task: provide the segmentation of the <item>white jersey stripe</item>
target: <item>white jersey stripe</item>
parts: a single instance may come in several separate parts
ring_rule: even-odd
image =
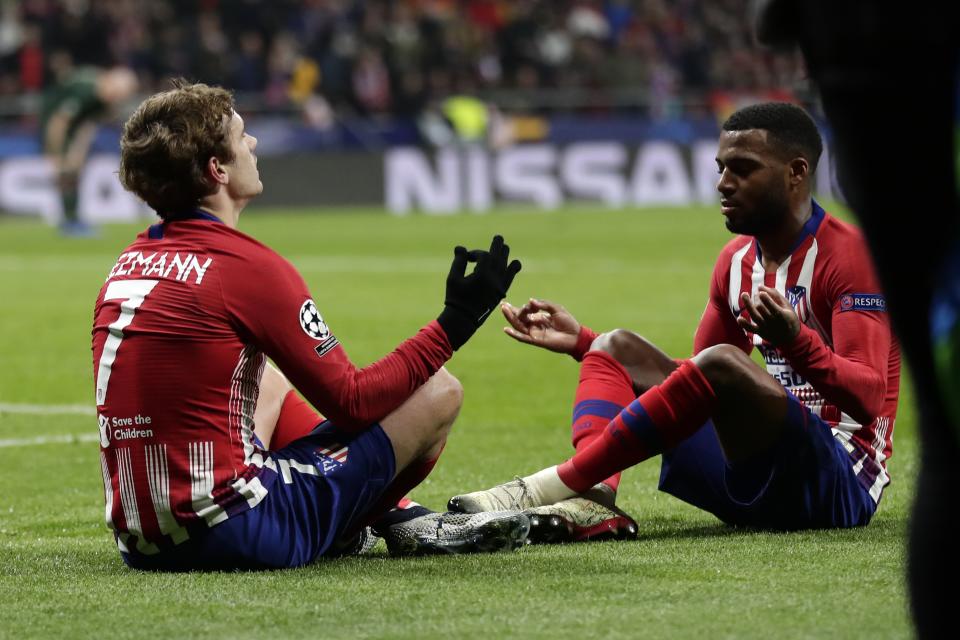
[[[212,526],[227,519],[227,515],[223,508],[214,502],[212,495],[214,481],[213,441],[204,441],[202,442],[192,442],[188,443],[189,464],[191,480],[191,487],[192,507],[196,514],[207,522],[208,526]]]
[[[110,529],[115,529],[112,517],[113,505],[113,495],[114,493],[105,453],[101,449],[100,456],[101,468],[102,474],[105,497],[105,518],[106,526]]]
[[[806,294],[806,310],[807,316],[806,323],[818,333],[828,346],[832,349],[832,341],[830,337],[823,328],[816,316],[813,303],[813,280],[814,270],[819,248],[816,238],[814,237],[806,253],[797,281],[797,285],[804,287]]]
[[[259,381],[266,363],[266,357],[250,345],[243,347],[232,377],[230,404],[230,419],[231,429],[237,428],[244,453],[244,464],[259,466],[263,466],[263,457],[256,454],[256,448],[254,444],[254,415],[259,389]]]
[[[750,248],[752,243],[751,241],[747,241],[744,246],[737,250],[731,258],[729,296],[729,304],[731,309],[740,309],[739,299],[742,285],[742,261],[745,255]]]
[[[247,503],[250,508],[256,507],[268,493],[267,489],[263,486],[258,477],[253,477],[250,481],[240,478],[230,486],[246,499]]]
[[[786,296],[786,287],[788,272],[793,256],[791,255],[778,267],[775,280],[775,289],[784,296]]]
[[[758,293],[760,285],[764,284],[765,280],[765,272],[763,268],[762,263],[758,256],[753,260],[751,279],[751,287],[749,292],[751,297],[755,297]],[[756,346],[762,345],[763,339],[757,334],[753,334],[753,344]]]
[[[864,463],[868,457],[865,453],[857,462],[853,467],[853,473],[856,475],[860,473],[863,468]]]
[[[875,502],[878,502],[881,496],[883,488],[889,483],[889,476],[885,470],[881,469],[881,471],[878,475],[875,481],[869,490],[871,496]]]
[[[243,414],[245,422],[243,434],[245,438],[249,440],[250,446],[254,448],[255,426],[254,416],[259,395],[259,383],[266,365],[266,356],[260,352],[256,352],[255,357],[251,359],[251,369],[252,375],[246,378],[248,391],[244,396],[245,404]],[[255,453],[251,455],[250,464],[257,466],[263,466],[262,457]]]
[[[145,450],[147,465],[147,475],[150,492],[161,533],[171,536],[175,544],[179,544],[190,538],[186,530],[178,524],[172,512],[170,500],[170,482],[167,455],[167,444],[146,445]]]
[[[813,276],[815,264],[818,253],[818,244],[816,238],[813,238],[811,245],[806,252],[802,266],[797,279],[797,285],[804,287],[807,293],[808,309],[810,304],[810,292],[812,288]]]
[[[120,491],[120,504],[126,523],[126,529],[129,533],[137,538],[137,549],[142,553],[149,555],[155,554],[159,551],[155,544],[146,541],[143,536],[143,531],[137,501],[132,468],[131,453],[129,448],[117,448],[116,453]]]
[[[244,346],[240,353],[237,364],[231,378],[231,392],[229,402],[229,421],[232,438],[234,427],[238,429],[243,446],[245,463],[248,463],[250,456],[253,451],[252,446],[248,445],[243,438],[242,431],[242,418],[240,417],[242,409],[242,397],[241,383],[242,373],[247,362],[250,346]]]

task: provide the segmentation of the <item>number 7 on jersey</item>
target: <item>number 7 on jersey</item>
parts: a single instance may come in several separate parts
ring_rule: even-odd
[[[121,299],[120,314],[117,320],[108,326],[109,335],[105,341],[102,353],[99,361],[96,384],[96,403],[98,407],[104,404],[112,367],[116,357],[117,351],[124,336],[123,330],[131,324],[137,309],[141,306],[147,296],[159,282],[158,280],[138,280],[113,281],[108,285],[104,295],[104,300]]]

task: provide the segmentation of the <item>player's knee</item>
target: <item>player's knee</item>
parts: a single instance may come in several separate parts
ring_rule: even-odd
[[[693,358],[693,362],[701,371],[716,391],[736,385],[740,381],[749,373],[749,367],[754,366],[752,361],[742,350],[735,346],[727,344],[719,344],[703,350]]]
[[[448,432],[459,412],[463,402],[463,387],[459,380],[445,369],[441,367],[430,380],[430,402],[438,428],[444,435]]]
[[[610,355],[619,362],[636,362],[643,359],[648,342],[639,335],[629,330],[618,328],[600,335],[591,344],[590,351],[604,351]]]

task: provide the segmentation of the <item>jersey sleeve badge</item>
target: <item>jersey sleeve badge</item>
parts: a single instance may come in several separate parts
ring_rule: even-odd
[[[308,336],[320,342],[314,349],[319,357],[322,357],[332,349],[339,344],[335,336],[333,336],[316,307],[312,299],[307,299],[300,308],[299,317],[300,326]]]
[[[299,318],[301,327],[306,334],[314,339],[322,341],[327,339],[330,335],[329,329],[316,307],[315,302],[311,299],[307,299],[300,308]]]
[[[855,311],[882,312],[886,312],[886,303],[885,298],[882,294],[876,293],[854,293],[850,294],[845,294],[840,297],[840,312]]]

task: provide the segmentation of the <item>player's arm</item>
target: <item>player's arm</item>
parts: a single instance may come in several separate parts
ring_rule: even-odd
[[[225,305],[238,325],[238,332],[259,346],[278,366],[305,398],[323,414],[345,429],[362,429],[383,418],[402,404],[452,356],[454,350],[464,343],[502,297],[519,268],[518,261],[507,265],[508,248],[495,242],[491,252],[470,252],[458,247],[448,280],[446,305],[440,318],[427,324],[417,334],[401,343],[394,351],[366,367],[356,368],[318,312],[303,280],[292,266],[277,256],[258,262],[253,283],[237,274],[221,282]],[[464,273],[469,261],[477,262],[477,267],[469,276]]]
[[[746,294],[743,301],[749,312],[750,320],[741,319],[741,324],[776,346],[799,374],[805,377],[823,397],[862,424],[869,422],[880,412],[885,398],[887,363],[891,340],[890,328],[884,312],[845,310],[838,295],[833,306],[832,320],[833,350],[828,347],[818,333],[800,322],[789,302],[775,289],[761,287],[756,298],[752,300]]]
[[[748,354],[752,351],[753,346],[729,308],[725,286],[729,279],[729,256],[726,249],[717,260],[711,280],[708,301],[694,335],[694,354],[714,345],[723,344],[733,344]]]

